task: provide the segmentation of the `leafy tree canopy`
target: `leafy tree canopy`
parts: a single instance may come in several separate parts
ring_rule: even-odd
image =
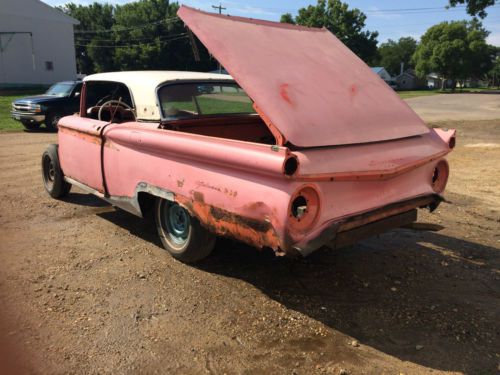
[[[97,72],[117,70],[161,69],[172,70],[206,70],[215,69],[216,63],[201,44],[190,38],[182,22],[176,15],[179,7],[178,3],[171,3],[167,0],[140,0],[122,5],[115,5],[95,3],[88,5],[78,5],[70,3],[60,8],[65,13],[79,20],[80,24],[75,27],[75,40],[78,70],[87,74]]]
[[[422,75],[434,72],[438,73],[441,77],[446,79],[461,80],[468,78],[479,78],[490,69],[492,61],[489,47],[486,42],[486,38],[488,33],[476,19],[469,22],[465,21],[444,22],[430,28],[422,37],[413,58],[415,63],[417,72]]]
[[[416,50],[417,46],[417,41],[410,37],[403,37],[396,41],[389,39],[386,43],[382,43],[379,48],[378,51],[380,58],[377,65],[383,66],[391,75],[397,75],[400,73],[401,63],[403,63],[405,69],[414,68],[414,65],[412,61],[412,57]]]
[[[454,7],[459,4],[466,4],[467,8],[467,13],[473,16],[478,16],[482,18],[486,18],[487,14],[485,10],[487,7],[492,6],[498,1],[496,0],[449,0],[450,7]]]
[[[325,27],[334,34],[356,54],[367,63],[372,63],[375,59],[377,55],[377,42],[378,32],[364,31],[366,18],[366,15],[358,9],[349,9],[348,5],[339,0],[318,0],[317,5],[310,5],[305,8],[301,8],[295,18],[289,13],[282,15],[281,22],[289,23],[312,27]]]

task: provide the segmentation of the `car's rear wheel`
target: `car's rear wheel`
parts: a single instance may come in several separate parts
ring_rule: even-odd
[[[23,126],[26,130],[35,130],[39,128],[41,124],[25,120],[22,120],[21,122]]]
[[[67,183],[64,179],[63,173],[60,167],[58,156],[58,145],[53,144],[48,146],[48,147],[42,156],[42,175],[44,186],[46,190],[52,198],[60,198],[66,196],[69,192],[71,188],[71,184]]]
[[[45,121],[45,125],[47,129],[47,130],[55,132],[58,130],[58,123],[62,116],[63,115],[52,113],[50,113],[46,115]]]
[[[156,203],[155,214],[156,224],[159,236],[165,249],[175,258],[186,263],[192,263],[201,260],[209,255],[214,248],[216,236],[203,227],[197,219],[189,214],[187,210],[175,202],[159,198]]]

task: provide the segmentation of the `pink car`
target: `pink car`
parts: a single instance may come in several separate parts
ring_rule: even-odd
[[[139,217],[154,208],[158,232],[164,246],[174,257],[186,262],[198,261],[211,253],[217,236],[231,237],[259,248],[270,247],[279,255],[306,255],[323,246],[338,247],[416,221],[418,208],[435,209],[441,201],[449,173],[448,164],[444,158],[455,145],[455,132],[429,128],[377,75],[327,30],[210,14],[182,6],[178,15],[231,75],[165,71],[121,72],[96,74],[84,78],[79,114],[62,118],[59,123],[58,144],[49,146],[42,159],[45,188],[54,199],[63,196],[75,185]]]

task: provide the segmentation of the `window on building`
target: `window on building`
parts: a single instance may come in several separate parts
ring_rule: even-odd
[[[45,67],[47,71],[53,71],[53,62],[51,61],[45,61]]]

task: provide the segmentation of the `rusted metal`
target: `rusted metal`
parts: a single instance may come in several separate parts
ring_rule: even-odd
[[[96,194],[104,195],[104,199],[137,215],[142,216],[141,202],[151,203],[152,196],[177,201],[213,233],[237,239],[256,247],[271,247],[278,255],[307,254],[337,238],[339,244],[413,219],[413,210],[419,207],[437,208],[447,179],[436,180],[436,169],[443,177],[444,156],[453,148],[455,132],[427,128],[406,104],[328,31],[232,17],[213,16],[182,6],[179,14],[254,101],[257,114],[233,116],[193,116],[189,119],[156,121],[158,113],[156,88],[170,80],[175,83],[219,80],[216,76],[182,72],[118,72],[86,77],[87,82],[105,80],[127,85],[133,99],[141,100],[141,106],[134,108],[152,121],[131,121],[111,124],[86,117],[85,104],[86,85],[83,91],[80,115],[61,118],[59,136],[59,157],[64,174]],[[235,83],[230,76],[223,76],[223,80]]]
[[[402,213],[391,216],[345,231],[339,232],[334,240],[328,244],[329,247],[338,248],[344,247],[355,243],[381,233],[415,222],[417,219],[417,209],[413,209]]]
[[[271,223],[263,217],[261,220],[243,216],[205,203],[203,194],[199,192],[193,192],[193,198],[189,198],[179,195],[175,195],[175,201],[187,209],[191,215],[197,218],[204,227],[220,236],[229,237],[241,241],[258,248],[267,247],[278,250],[280,246],[279,238]]]
[[[330,243],[333,243],[340,234],[345,232],[349,232],[355,229],[368,226],[372,229],[366,229],[366,233],[372,233],[373,228],[379,228],[381,233],[384,229],[384,225],[379,225],[370,226],[374,222],[382,222],[386,219],[415,210],[417,208],[421,208],[439,204],[443,200],[438,194],[431,195],[414,198],[399,202],[392,203],[367,212],[331,221],[327,223],[318,231],[314,233],[300,242],[293,245],[294,249],[304,256],[308,255],[315,250]],[[349,239],[356,233],[363,234],[363,230],[358,230],[342,238]],[[410,223],[404,221],[401,226]],[[397,222],[397,221],[389,221],[390,224]],[[404,216],[405,219],[410,216]]]
[[[264,113],[254,102],[253,107],[260,117],[268,127],[271,132],[275,138],[276,140],[276,145],[280,146],[284,146],[286,142],[286,138],[285,137],[280,130],[276,127],[265,113]]]

